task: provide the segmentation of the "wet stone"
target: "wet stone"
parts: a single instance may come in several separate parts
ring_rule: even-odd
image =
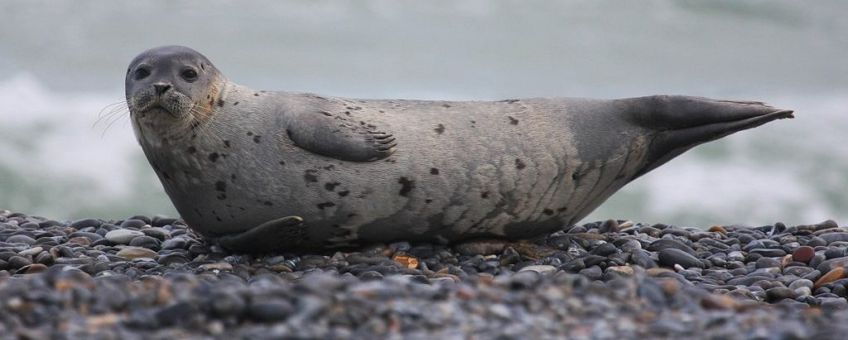
[[[162,242],[161,247],[162,250],[183,249],[187,249],[188,243],[185,238],[181,237],[174,237],[176,238],[169,239]]]
[[[808,263],[812,258],[815,254],[814,248],[809,246],[802,246],[795,249],[792,254],[793,260],[799,262]]]
[[[138,236],[133,238],[129,243],[130,246],[147,248],[154,250],[159,250],[161,242],[157,239],[153,237],[144,235],[145,236]]]
[[[36,240],[29,236],[20,234],[18,235],[13,235],[7,238],[6,241],[8,243],[20,243],[24,244],[31,245],[36,243]]]
[[[823,240],[829,244],[835,242],[848,242],[848,232],[828,232],[830,233],[826,233],[819,235]]]
[[[139,219],[132,218],[130,219],[124,220],[119,226],[120,228],[125,229],[140,229],[149,223],[149,222]]]
[[[111,242],[118,244],[129,244],[134,238],[145,235],[142,232],[134,230],[124,229],[116,229],[106,233],[105,238]]]
[[[782,249],[774,248],[768,249],[770,248],[757,248],[749,250],[749,253],[754,254],[756,254],[765,257],[780,257],[786,255],[786,252]]]
[[[149,258],[153,258],[158,254],[154,251],[149,249],[138,247],[127,246],[123,248],[116,253],[117,256],[128,259]]]
[[[700,268],[705,267],[702,261],[694,256],[678,248],[666,248],[659,251],[659,260],[660,264],[671,267],[675,265],[679,265],[685,268],[695,267]]]

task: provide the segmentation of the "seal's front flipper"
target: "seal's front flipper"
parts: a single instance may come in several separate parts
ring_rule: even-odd
[[[215,239],[223,247],[233,251],[249,253],[266,252],[281,250],[288,247],[295,246],[303,239],[305,232],[305,228],[302,218],[297,216],[290,216],[266,222],[256,227],[241,233],[221,236]]]
[[[393,153],[397,144],[394,135],[367,118],[361,107],[349,107],[341,103],[322,98],[325,102],[312,104],[316,108],[302,109],[295,108],[286,113],[288,119],[286,132],[288,136],[295,145],[310,152],[346,161],[361,162],[367,162],[379,160],[389,156]]]
[[[753,128],[777,119],[793,118],[793,111],[775,108],[759,102],[718,100],[698,97],[678,96],[653,96],[620,100],[626,107],[625,118],[645,128],[655,131],[655,136],[651,142],[644,166],[637,176],[646,173],[691,148],[697,145],[723,137],[742,130]]]

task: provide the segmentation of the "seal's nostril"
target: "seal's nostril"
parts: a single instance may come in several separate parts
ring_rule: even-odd
[[[158,94],[156,95],[161,95],[171,88],[171,85],[169,84],[163,84],[159,83],[161,84],[155,84],[153,85],[156,93]]]

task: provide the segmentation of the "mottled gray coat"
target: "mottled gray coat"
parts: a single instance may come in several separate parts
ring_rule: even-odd
[[[470,102],[347,99],[298,93],[257,91],[222,80],[213,112],[208,120],[177,134],[164,135],[166,121],[154,119],[133,119],[139,141],[178,211],[192,228],[237,250],[261,251],[342,246],[374,241],[409,240],[450,241],[484,237],[526,238],[555,230],[580,220],[628,182],[698,144],[777,119],[791,117],[791,113],[754,102],[723,101],[681,96],[656,96],[616,100],[549,98]],[[299,216],[304,220],[282,220],[286,216]]]

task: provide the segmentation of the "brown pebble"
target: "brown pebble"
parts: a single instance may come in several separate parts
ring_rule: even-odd
[[[35,263],[22,267],[17,271],[20,273],[29,274],[33,274],[42,272],[48,269],[49,268],[45,265],[40,263]]]
[[[665,295],[671,296],[675,295],[680,289],[680,283],[675,279],[663,279],[661,280],[660,281],[660,285],[665,293],[667,294]]]
[[[138,247],[126,246],[116,253],[117,256],[129,259],[148,258],[152,258],[156,256],[157,252],[146,248]]]
[[[278,273],[283,272],[293,272],[292,268],[284,264],[276,264],[278,265],[273,265],[268,267],[268,269]]]
[[[701,304],[704,308],[713,309],[721,309],[726,310],[735,308],[737,304],[736,300],[731,297],[727,295],[715,294],[706,294],[701,300]]]
[[[800,262],[807,263],[814,257],[815,253],[814,248],[807,246],[800,246],[793,251],[792,256],[793,260]]]
[[[202,270],[218,270],[231,271],[233,270],[233,266],[229,263],[225,262],[219,262],[217,263],[212,263],[200,265],[199,268]]]
[[[814,290],[826,284],[840,279],[845,277],[845,267],[836,267],[830,271],[825,274],[814,283]]]
[[[412,256],[406,255],[397,255],[392,258],[395,262],[397,262],[403,266],[410,269],[414,269],[418,267],[419,263],[418,259]]]
[[[67,243],[72,244],[76,244],[84,246],[87,246],[91,244],[91,240],[85,237],[74,237],[69,239]]]
[[[713,226],[708,229],[709,232],[715,232],[719,233],[723,235],[726,235],[727,233],[726,229],[724,227],[716,225],[717,226]]]
[[[674,272],[674,271],[667,268],[657,267],[653,267],[655,268],[650,268],[646,269],[646,273],[650,276],[657,276],[666,273],[670,273]]]
[[[634,275],[634,271],[632,267],[630,266],[612,266],[607,268],[608,273],[609,272],[613,272],[623,276],[628,277]]]

